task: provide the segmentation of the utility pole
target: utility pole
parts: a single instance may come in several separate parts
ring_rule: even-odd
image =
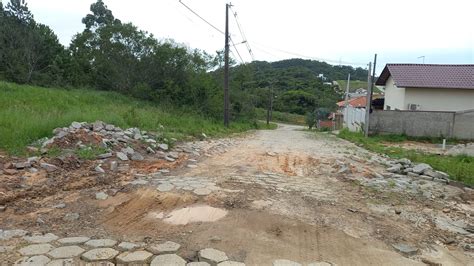
[[[344,120],[346,121],[346,125],[347,125],[348,117],[348,101],[349,97],[350,83],[350,74],[349,72],[348,76],[346,88],[345,101],[345,109]]]
[[[269,124],[272,119],[273,100],[274,96],[273,90],[273,86],[271,83],[269,102],[269,106],[267,110],[267,125],[269,125]]]
[[[372,97],[374,84],[375,74],[376,68],[377,54],[375,54],[374,59],[374,64],[372,70],[372,75],[370,74],[371,70],[371,65],[369,62],[369,80],[367,96],[366,115],[365,120],[366,124],[365,125],[365,136],[368,137],[369,131],[370,117],[370,113],[372,101]]]
[[[364,126],[364,134],[367,138],[368,136],[369,123],[370,107],[370,101],[369,99],[371,94],[370,89],[371,91],[371,70],[372,64],[373,63],[369,62],[368,73],[368,85],[366,105],[365,123]]]
[[[226,4],[226,8],[225,39],[225,53],[224,58],[225,62],[224,71],[224,123],[225,127],[229,127],[229,109],[230,105],[229,94],[229,8],[232,4]]]

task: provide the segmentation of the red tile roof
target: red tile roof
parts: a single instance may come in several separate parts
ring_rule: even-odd
[[[367,101],[367,97],[365,96],[362,96],[354,98],[348,100],[348,105],[352,106],[353,107],[366,107]],[[341,101],[336,104],[340,107],[344,107],[345,105],[345,101]]]
[[[474,89],[474,65],[449,65],[427,64],[387,64],[376,82],[376,85],[384,85],[389,77],[392,76],[395,82],[396,86],[401,87],[434,88],[447,88],[470,89]]]

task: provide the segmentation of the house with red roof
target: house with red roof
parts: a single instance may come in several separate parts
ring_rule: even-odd
[[[452,65],[430,64],[387,64],[375,84],[385,87],[385,93],[384,110],[400,110],[423,111],[460,111],[474,109],[474,65]]]

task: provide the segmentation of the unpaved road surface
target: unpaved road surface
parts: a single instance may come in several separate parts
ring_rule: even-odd
[[[472,225],[473,208],[471,191],[431,181],[410,181],[379,177],[386,167],[380,164],[381,157],[329,134],[307,132],[296,126],[280,125],[277,130],[253,132],[236,138],[182,144],[177,147],[180,157],[170,171],[163,171],[145,164],[132,165],[129,173],[112,179],[102,175],[93,186],[79,186],[40,197],[27,197],[28,204],[21,200],[11,202],[6,211],[0,214],[1,229],[22,229],[32,233],[51,233],[61,237],[83,236],[90,238],[108,238],[119,241],[110,248],[123,252],[117,245],[122,241],[138,243],[137,250],[148,250],[153,243],[172,241],[182,245],[175,253],[188,262],[199,260],[198,251],[205,248],[214,248],[225,252],[230,260],[243,262],[247,265],[271,265],[277,259],[287,259],[304,265],[323,261],[338,265],[473,265],[473,234],[457,225],[462,222]],[[24,238],[5,237],[0,246],[0,260],[11,262],[28,257],[17,250],[30,244]],[[83,255],[77,254],[69,258],[76,263],[86,260]],[[53,238],[49,243],[55,248],[64,245]],[[78,243],[81,249],[90,250],[92,246]],[[107,198],[96,197],[97,192],[107,193]],[[54,260],[50,253],[45,253],[47,260]],[[121,263],[116,256],[108,261]],[[143,260],[148,263],[154,258],[150,256]],[[79,216],[68,219],[72,214]]]

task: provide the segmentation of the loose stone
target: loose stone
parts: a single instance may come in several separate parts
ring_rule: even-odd
[[[398,251],[404,255],[407,256],[412,256],[417,254],[418,253],[418,249],[405,244],[393,244],[392,246]]]
[[[127,161],[129,160],[127,154],[122,152],[117,152],[116,154],[117,158],[118,158],[123,161]]]
[[[67,213],[63,218],[64,221],[70,221],[68,222],[78,220],[80,216],[78,213]]]
[[[200,250],[198,254],[199,260],[207,262],[211,264],[215,264],[220,262],[228,260],[228,259],[227,255],[223,252],[212,248],[205,248],[207,249]]]
[[[105,200],[109,197],[108,196],[106,193],[102,192],[98,192],[97,194],[96,192],[95,198],[98,200]]]

